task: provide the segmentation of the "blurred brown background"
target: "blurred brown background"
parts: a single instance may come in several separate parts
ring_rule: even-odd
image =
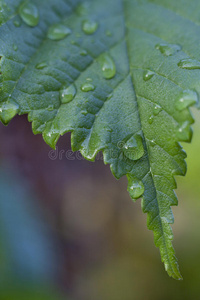
[[[142,215],[139,199],[135,205],[131,200],[127,192],[127,183],[125,178],[118,181],[113,177],[108,166],[104,166],[101,157],[94,163],[85,161],[79,154],[70,154],[70,159],[66,157],[66,151],[70,149],[70,134],[66,135],[59,140],[57,152],[53,152],[43,141],[41,136],[34,136],[26,116],[16,117],[7,128],[0,124],[0,159],[1,163],[0,202],[0,229],[1,244],[0,259],[1,274],[0,299],[63,299],[86,300],[166,300],[173,299],[180,300],[199,299],[200,285],[200,237],[199,233],[200,221],[200,186],[199,182],[200,174],[200,114],[195,112],[197,122],[194,127],[194,137],[192,145],[184,145],[188,155],[188,173],[186,178],[177,178],[178,184],[179,207],[172,208],[175,216],[174,235],[174,243],[184,281],[179,282],[168,277],[160,260],[159,251],[154,245],[152,232],[148,231],[146,227],[146,215]]]

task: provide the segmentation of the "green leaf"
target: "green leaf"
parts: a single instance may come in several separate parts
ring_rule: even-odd
[[[171,206],[178,204],[174,190],[177,186],[173,175],[185,175],[186,169],[185,159],[186,155],[179,143],[181,141],[190,142],[192,135],[191,125],[194,121],[188,108],[197,102],[200,91],[200,40],[199,1],[173,0],[108,0],[79,1],[75,0],[33,0],[28,4],[28,10],[24,11],[24,0],[7,0],[5,5],[0,1],[2,8],[1,16],[0,39],[1,72],[0,115],[1,121],[6,125],[17,114],[27,114],[32,125],[34,134],[42,134],[47,144],[54,148],[60,136],[70,131],[72,135],[72,150],[79,150],[86,159],[94,161],[97,153],[102,150],[105,164],[110,164],[113,174],[118,178],[127,175],[129,183],[128,189],[133,200],[142,196],[142,207],[147,216],[147,225],[154,233],[155,245],[160,248],[162,260],[169,275],[177,279],[181,278],[171,241],[173,236],[170,224],[174,222]]]

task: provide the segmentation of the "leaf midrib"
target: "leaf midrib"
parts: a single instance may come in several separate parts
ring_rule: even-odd
[[[154,180],[154,175],[152,172],[151,166],[148,149],[146,140],[143,129],[143,125],[142,125],[140,112],[138,103],[137,99],[137,95],[135,93],[135,97],[137,102],[138,112],[141,128],[141,129],[143,133],[145,146],[147,150],[148,155],[146,157],[148,161],[149,169],[149,171],[145,176],[150,173],[151,175],[154,186],[153,185],[154,191],[155,189],[157,203],[158,213],[156,217],[160,217],[159,218],[161,224],[161,228],[162,234],[160,237],[160,238],[162,237],[163,239],[165,250],[167,254],[168,262],[170,266],[172,273],[176,276],[177,276],[173,266],[171,262],[170,255],[170,249],[169,251],[166,242],[166,238],[163,226],[163,224],[162,220],[160,216],[160,205],[158,200],[157,191]],[[123,7],[124,23],[126,31],[126,33],[128,29],[126,25],[126,19],[125,4],[125,0],[121,0],[123,1]],[[127,40],[127,34],[125,33],[127,55],[129,59],[129,52]],[[132,77],[133,89],[134,94],[135,92],[134,85],[134,81]],[[130,64],[129,65],[130,67]]]

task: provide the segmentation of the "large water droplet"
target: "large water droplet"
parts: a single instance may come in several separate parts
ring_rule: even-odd
[[[99,60],[101,65],[104,78],[108,79],[112,79],[116,74],[116,66],[114,61],[110,55],[108,54],[103,54]]]
[[[60,97],[61,103],[65,104],[71,102],[74,98],[76,94],[77,91],[75,85],[73,84],[71,85],[70,86],[65,88],[64,86],[62,89],[61,91],[60,89]]]
[[[66,26],[62,24],[55,24],[50,27],[48,32],[47,37],[52,40],[61,40],[65,38],[66,37],[71,34],[71,29]]]
[[[156,49],[157,49],[165,56],[171,56],[175,54],[181,50],[182,49],[181,46],[174,44],[164,44],[160,43],[162,44],[158,44],[156,45]]]
[[[155,105],[153,113],[156,117],[162,110],[161,106],[157,105]]]
[[[14,102],[9,102],[5,103],[1,103],[0,106],[0,118],[3,124],[7,125],[18,112],[19,108],[19,105]]]
[[[186,59],[182,59],[178,64],[179,67],[183,69],[193,70],[196,69],[200,69],[200,62],[196,60],[188,58]]]
[[[198,103],[198,96],[196,92],[191,90],[186,90],[182,92],[179,97],[177,103],[176,101],[176,106],[177,110],[181,111],[188,107]]]
[[[179,128],[177,134],[177,138],[178,136],[179,141],[187,142],[191,142],[192,137],[193,133],[192,129],[189,122],[187,121],[185,121]]]
[[[144,150],[142,137],[139,135],[134,135],[125,143],[123,147],[123,151],[126,157],[132,160],[137,160],[141,158],[144,154]]]
[[[34,27],[38,25],[39,21],[39,14],[38,10],[36,6],[30,2],[26,2],[22,4],[19,9],[19,14],[23,21],[28,25],[32,27]]]
[[[92,83],[88,82],[86,83],[85,83],[81,86],[81,90],[84,92],[94,91],[95,89],[95,87]]]
[[[149,70],[145,70],[143,74],[143,77],[144,81],[147,81],[151,79],[155,74],[154,72]]]
[[[84,33],[89,35],[93,34],[97,31],[98,27],[98,23],[92,20],[85,20],[82,25],[82,29],[84,32]]]
[[[129,180],[128,188],[128,192],[129,192],[132,199],[135,200],[136,200],[141,197],[144,193],[145,188],[144,187],[144,183],[143,185],[142,181],[138,180],[136,177],[132,176],[131,177]]]
[[[42,62],[40,63],[39,63],[36,65],[36,69],[43,69],[47,67],[48,66],[46,62]]]

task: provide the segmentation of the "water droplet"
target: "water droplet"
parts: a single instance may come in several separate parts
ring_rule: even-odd
[[[87,56],[88,54],[86,50],[81,50],[80,53],[81,56]]]
[[[16,26],[14,27],[20,27],[21,26],[21,22],[18,20],[16,20],[12,23]]]
[[[109,100],[113,97],[113,93],[112,93],[107,96],[107,100]]]
[[[180,95],[177,102],[176,101],[176,106],[177,110],[181,111],[188,107],[198,103],[198,96],[196,92],[191,90],[184,90]]]
[[[178,129],[177,138],[178,136],[179,141],[187,142],[191,142],[192,137],[193,133],[192,129],[189,122],[187,121],[185,121]]]
[[[143,77],[144,81],[147,81],[151,79],[155,74],[153,71],[147,70],[145,72],[144,70]]]
[[[84,83],[81,87],[81,90],[84,92],[94,91],[95,90],[95,86],[91,83],[87,82],[88,83]]]
[[[90,77],[86,78],[87,81],[92,82],[93,81],[92,78],[88,78]]]
[[[85,116],[89,113],[85,110],[84,110],[80,112],[82,113],[81,114]]]
[[[141,197],[144,193],[145,188],[144,187],[144,183],[143,185],[142,181],[138,180],[136,177],[132,176],[131,177],[130,179],[129,177],[128,192],[129,192],[132,199],[135,200],[136,200]]]
[[[100,58],[99,60],[102,68],[103,75],[105,79],[112,79],[116,74],[116,68],[115,63],[111,56],[108,54],[103,54]]]
[[[164,44],[160,43],[162,44],[158,44],[156,45],[156,49],[157,49],[165,56],[171,56],[175,54],[181,50],[182,48],[181,46],[174,44]]]
[[[46,62],[42,62],[40,63],[39,63],[36,65],[36,69],[43,69],[47,67],[48,66]]]
[[[76,88],[74,84],[70,85],[70,86],[65,88],[64,86],[60,91],[60,99],[63,104],[65,104],[71,102],[74,98],[77,92]]]
[[[182,59],[178,64],[179,67],[183,69],[193,70],[196,69],[200,69],[200,62],[196,60],[188,58],[186,59]]]
[[[14,44],[13,43],[13,47],[14,51],[17,51],[18,50],[18,46]]]
[[[38,25],[39,21],[39,14],[38,10],[36,6],[30,2],[26,2],[22,4],[19,9],[19,14],[23,21],[28,25],[32,27],[34,27]]]
[[[128,158],[132,160],[137,160],[141,158],[144,154],[144,150],[142,137],[139,135],[134,135],[124,144],[123,149],[124,153],[126,156]]]
[[[55,24],[50,27],[48,32],[47,37],[52,40],[61,40],[65,38],[66,37],[71,34],[71,29],[66,26],[62,24]]]
[[[82,25],[82,29],[84,32],[84,33],[89,35],[93,34],[97,31],[98,27],[98,23],[94,21],[90,20],[85,20]]]
[[[156,117],[162,110],[161,106],[157,105],[155,105],[153,113]]]
[[[156,143],[154,139],[152,140],[150,140],[149,143],[151,147],[155,147],[156,145]]]
[[[54,106],[53,105],[49,105],[47,108],[48,111],[53,111],[54,110]]]
[[[148,121],[150,125],[151,124],[152,124],[154,120],[154,116],[150,116]]]
[[[19,108],[19,105],[14,102],[10,102],[12,101],[5,103],[1,103],[0,106],[0,118],[3,124],[7,125],[18,112]]]

